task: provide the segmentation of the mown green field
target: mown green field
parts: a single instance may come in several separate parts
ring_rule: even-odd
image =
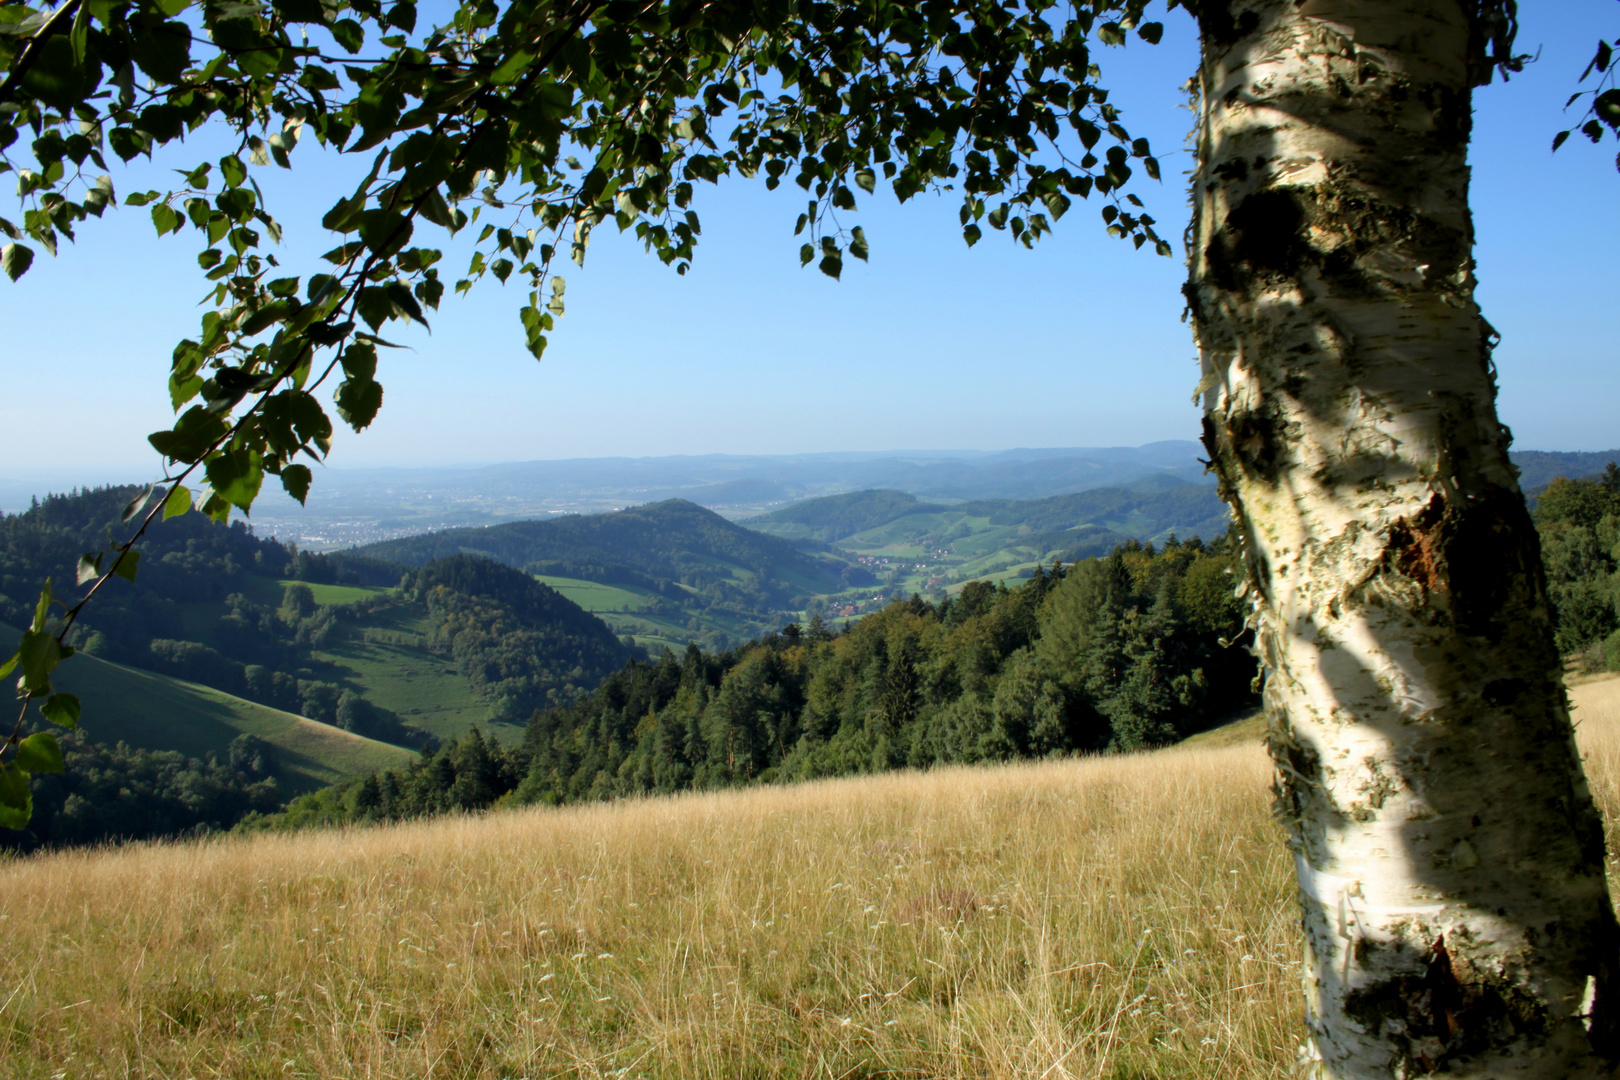
[[[274,579],[254,574],[245,574],[244,592],[253,602],[275,606],[281,603],[286,586],[294,584],[303,584],[309,587],[317,604],[339,606],[370,598],[388,592],[388,588],[380,586],[362,586],[301,582],[291,579]]]
[[[522,737],[522,726],[490,722],[488,709],[449,657],[425,649],[426,611],[414,605],[399,604],[374,612],[361,625],[347,625],[340,641],[313,653],[314,658],[330,667],[324,677],[350,685],[374,704],[397,713],[403,722],[443,738],[457,738],[476,724],[499,736],[503,742]]]
[[[647,590],[631,587],[605,584],[574,578],[544,575],[534,575],[537,580],[555,589],[567,598],[593,614],[601,614],[640,611],[648,606],[650,594]]]
[[[338,606],[352,603],[389,592],[388,588],[380,586],[361,586],[315,583],[302,583],[287,579],[280,579],[275,582],[278,600],[286,586],[294,584],[306,584],[311,590],[317,604]]]
[[[691,638],[691,632],[675,613],[655,614],[656,595],[646,589],[594,582],[582,579],[551,575],[534,575],[536,579],[552,587],[587,611],[603,619],[617,636],[627,635],[656,655],[666,647],[679,652]]]
[[[177,751],[192,757],[224,756],[232,740],[243,733],[255,735],[278,749],[279,779],[288,790],[301,793],[343,778],[407,764],[415,755],[409,751],[193,683],[80,654],[68,659],[52,678],[57,689],[78,695],[83,708],[81,726],[87,736],[105,745],[120,742],[149,749]],[[0,648],[13,649],[19,633],[8,627],[0,627]]]

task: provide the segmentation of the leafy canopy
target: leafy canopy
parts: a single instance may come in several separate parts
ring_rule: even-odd
[[[126,511],[134,536],[80,560],[79,581],[95,585],[59,618],[48,587],[23,645],[4,670],[20,668],[22,705],[0,781],[2,813],[27,820],[27,772],[59,767],[54,741],[20,738],[30,701],[44,702],[45,716],[71,728],[78,709],[48,681],[78,611],[111,576],[135,574],[135,543],[151,521],[197,509],[219,520],[251,507],[269,474],[302,502],[314,477],[301,457],[324,459],[335,428],[315,392],[330,379],[337,418],[359,432],[373,421],[384,399],[377,366],[390,322],[425,323],[446,292],[439,237],[476,229],[475,250],[453,287],[462,293],[487,276],[528,285],[521,329],[537,359],[564,307],[564,279],[550,273],[559,251],[582,263],[593,230],[609,221],[684,273],[701,233],[694,188],[732,174],[798,184],[806,194],[800,260],[838,278],[845,256],[867,258],[867,237],[843,218],[883,182],[901,199],[943,186],[960,192],[963,239],[980,240],[983,222],[1031,246],[1079,199],[1097,195],[1110,233],[1170,254],[1127,182],[1160,173],[1147,141],[1131,137],[1101,84],[1093,46],[1159,40],[1162,26],[1142,19],[1147,0],[866,2],[835,0],[463,0],[443,25],[420,30],[413,0],[65,0],[53,9],[0,5],[0,170],[16,173],[22,220],[0,219],[0,267],[12,280],[117,202],[107,158],[155,157],[199,129],[224,126],[237,146],[218,160],[181,160],[176,188],[128,193],[123,205],[146,207],[158,235],[194,235],[207,288],[200,327],[174,349],[168,383],[177,421],[149,439],[174,467]],[[292,167],[298,147],[312,140],[328,151],[369,156],[369,172],[322,220],[339,240],[314,272],[290,273],[269,249],[281,235],[254,174],[262,166]]]

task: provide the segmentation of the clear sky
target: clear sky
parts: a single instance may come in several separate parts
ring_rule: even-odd
[[[738,181],[698,192],[704,235],[693,270],[683,279],[604,226],[583,271],[568,264],[568,308],[542,364],[527,356],[516,315],[522,293],[487,281],[469,298],[447,297],[431,332],[404,335],[413,349],[386,357],[384,410],[371,431],[338,439],[333,466],[424,465],[595,456],[939,448],[1128,445],[1197,435],[1195,352],[1180,317],[1183,262],[1137,251],[1102,234],[1098,204],[1082,201],[1033,253],[992,231],[971,251],[959,240],[953,192],[898,205],[882,189],[864,199],[858,218],[873,245],[870,265],[847,260],[841,283],[799,266],[792,223],[804,203],[799,189]],[[1568,122],[1560,110],[1600,33],[1620,34],[1620,9],[1613,0],[1521,0],[1520,50],[1540,56],[1522,75],[1479,92],[1473,154],[1482,306],[1505,340],[1498,351],[1503,413],[1522,449],[1600,449],[1620,446],[1620,304],[1613,258],[1620,227],[1620,183],[1613,140],[1595,148],[1577,135],[1553,158],[1550,136]],[[173,343],[194,332],[202,286],[193,234],[156,240],[145,210],[124,208],[81,227],[80,240],[54,260],[41,256],[20,284],[0,283],[0,350],[8,380],[0,405],[0,477],[79,475],[84,482],[145,477],[159,464],[144,435],[171,422],[164,384]],[[1135,44],[1103,54],[1104,74],[1134,134],[1148,134],[1164,164],[1164,184],[1138,187],[1165,236],[1179,242],[1186,218],[1184,138],[1193,120],[1177,87],[1194,71],[1195,38],[1185,13],[1173,14],[1162,46]],[[287,236],[281,257],[292,272],[306,273],[332,241],[317,222],[354,170],[351,162],[298,151],[293,171],[259,170]],[[114,175],[121,194],[163,183],[161,171],[149,165]],[[218,156],[220,147],[193,139],[165,168]],[[466,255],[446,257],[452,282]]]

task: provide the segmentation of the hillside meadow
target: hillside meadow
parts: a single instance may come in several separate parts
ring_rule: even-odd
[[[1259,744],[1242,737],[1138,755],[915,773],[649,800],[509,812],[372,828],[91,851],[14,861],[0,869],[0,913],[9,946],[0,957],[0,1073],[9,1077],[591,1077],[1284,1077],[1296,1059],[1300,976],[1289,863],[1267,810],[1269,769]],[[1576,687],[1580,737],[1604,811],[1620,812],[1620,680]]]
[[[233,739],[242,734],[257,736],[277,751],[277,777],[286,791],[299,794],[350,776],[406,765],[416,757],[413,751],[255,702],[204,685],[81,654],[53,676],[60,689],[79,695],[84,709],[83,729],[96,742],[111,745],[122,741],[138,747],[176,751],[194,757],[225,756]],[[13,648],[19,631],[0,624],[0,648]]]

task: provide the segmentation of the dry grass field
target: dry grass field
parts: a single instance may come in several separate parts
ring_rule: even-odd
[[[623,804],[504,813],[383,828],[66,854],[0,865],[0,1075],[7,1077],[611,1078],[1284,1077],[1295,1058],[1300,983],[1289,868],[1267,811],[1268,765],[1252,742],[1105,759],[902,775]],[[1620,680],[1578,687],[1580,733],[1604,807],[1620,811]]]

